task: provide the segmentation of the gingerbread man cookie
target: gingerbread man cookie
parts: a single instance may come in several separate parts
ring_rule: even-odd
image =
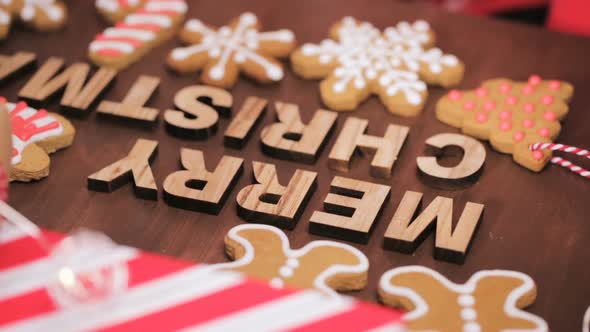
[[[521,310],[533,303],[536,297],[536,287],[534,281],[528,276],[519,272],[503,270],[486,270],[477,272],[464,285],[454,284],[436,271],[420,266],[404,266],[387,271],[380,279],[378,292],[382,302],[389,306],[409,310],[403,317],[410,331],[467,332],[492,331],[518,331],[541,332],[548,331],[547,323],[541,318]]]
[[[98,35],[89,46],[89,57],[95,64],[116,69],[123,69],[138,60],[150,50],[172,36],[183,20],[188,8],[185,0],[170,0],[118,1],[105,0],[96,2],[99,10],[108,20],[123,19],[113,27],[108,28]]]
[[[546,165],[551,155],[547,150],[541,150],[531,151],[529,147],[534,143],[552,142],[559,134],[561,129],[560,121],[569,112],[567,103],[573,95],[573,88],[571,84],[562,81],[552,80],[542,80],[538,75],[532,75],[527,82],[517,82],[502,78],[485,81],[478,89],[463,91],[453,90],[447,95],[439,100],[436,107],[436,117],[441,121],[452,126],[461,128],[464,133],[481,139],[488,140],[494,149],[500,152],[512,154],[515,162],[531,170],[538,172]]]
[[[15,17],[26,25],[40,31],[49,31],[59,29],[65,24],[67,17],[67,10],[65,6],[62,2],[54,0],[0,0],[0,39],[4,39],[8,35],[10,27]]]
[[[269,281],[272,286],[277,287],[289,286],[299,288],[314,288],[322,291],[327,294],[334,295],[334,290],[345,291],[362,289],[366,285],[369,265],[368,260],[364,254],[352,246],[332,241],[314,241],[297,250],[290,249],[289,239],[280,229],[272,226],[253,224],[245,224],[234,227],[230,230],[225,238],[225,250],[227,254],[234,262],[218,264],[213,267],[217,269],[238,271],[252,277]]]
[[[187,21],[180,34],[182,41],[191,46],[174,49],[168,57],[167,63],[175,71],[185,73],[197,71],[202,69],[201,80],[209,85],[225,88],[229,88],[234,85],[240,72],[260,83],[270,83],[279,81],[285,76],[281,63],[274,58],[287,57],[294,48],[296,42],[293,32],[284,29],[270,32],[259,32],[261,26],[256,16],[248,12],[242,14],[227,25],[216,30],[195,19]]]
[[[12,131],[12,153],[11,166],[9,170],[9,176],[10,180],[26,182],[39,179],[48,176],[50,163],[49,154],[71,145],[75,135],[75,129],[69,121],[58,114],[50,113],[43,109],[39,110],[29,107],[25,102],[13,103],[8,103],[4,100],[0,100],[0,104],[4,105],[10,116]]]
[[[331,109],[343,111],[355,110],[359,104],[373,94],[377,95],[391,113],[404,116],[413,116],[418,114],[422,109],[427,96],[427,83],[448,87],[458,83],[463,77],[464,66],[455,56],[442,53],[440,49],[434,48],[435,36],[428,23],[424,21],[417,21],[411,24],[405,21],[398,23],[396,27],[388,27],[382,32],[369,23],[359,21],[347,16],[330,29],[330,37],[319,44],[305,44],[291,55],[291,59],[294,71],[301,76],[308,79],[323,79],[320,85],[321,99]]]

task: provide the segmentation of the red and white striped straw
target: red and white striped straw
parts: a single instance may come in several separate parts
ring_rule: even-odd
[[[583,149],[567,145],[555,143],[533,143],[529,148],[533,151],[542,149],[546,149],[554,151],[561,151],[565,152],[590,159],[590,153],[587,149]],[[583,177],[590,179],[590,171],[579,166],[571,162],[560,157],[555,156],[551,158],[550,162],[569,169],[571,171]]]

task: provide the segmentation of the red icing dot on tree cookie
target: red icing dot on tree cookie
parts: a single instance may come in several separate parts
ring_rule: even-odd
[[[458,90],[451,90],[448,95],[449,99],[451,99],[453,101],[457,101],[462,98],[462,93]]]
[[[504,110],[499,113],[499,118],[502,120],[507,120],[511,118],[512,117],[512,113],[509,111],[508,110]]]
[[[508,131],[511,130],[512,126],[510,122],[506,121],[502,121],[499,126],[500,130],[504,131]]]
[[[550,130],[547,128],[541,128],[538,130],[538,134],[543,137],[549,137],[550,133]]]
[[[553,90],[557,90],[559,89],[561,85],[560,81],[554,80],[553,80],[549,82],[549,88]]]
[[[518,103],[518,98],[514,96],[509,96],[505,99],[505,103],[509,105],[514,105]]]
[[[542,159],[543,157],[543,152],[538,150],[534,150],[536,151],[533,151],[533,158],[538,161]]]
[[[535,110],[535,108],[533,104],[531,103],[527,103],[523,105],[523,111],[527,113],[533,113]]]
[[[533,93],[534,91],[534,86],[530,85],[527,85],[523,87],[522,92],[527,95],[529,95]]]
[[[532,128],[534,125],[534,120],[530,119],[527,119],[523,120],[523,124],[522,122],[523,127],[528,128]]]
[[[486,101],[483,106],[484,110],[489,111],[491,111],[495,109],[496,107],[496,103],[493,101]]]
[[[529,84],[534,85],[538,85],[542,80],[540,76],[538,75],[533,75],[529,77],[528,82]]]
[[[480,123],[484,123],[488,121],[488,115],[480,112],[481,113],[477,113],[476,117],[476,121]]]
[[[475,92],[478,97],[485,97],[489,94],[488,93],[487,89],[486,89],[482,87],[481,87],[477,89],[476,90]]]
[[[499,91],[504,94],[509,93],[511,89],[511,85],[508,83],[501,83],[499,87]]]
[[[551,105],[554,101],[554,100],[553,96],[549,95],[546,95],[541,98],[541,102],[545,105]]]
[[[471,111],[471,110],[475,109],[475,102],[471,101],[468,101],[463,104],[463,109],[467,111]]]
[[[550,121],[555,121],[556,119],[557,118],[555,113],[551,111],[546,111],[543,116],[545,120]]]
[[[523,140],[525,136],[524,132],[520,131],[516,131],[513,135],[513,140],[517,142],[519,142]]]

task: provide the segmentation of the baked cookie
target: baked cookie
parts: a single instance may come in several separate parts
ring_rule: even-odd
[[[308,79],[323,79],[320,85],[321,99],[331,109],[342,111],[351,111],[357,109],[358,105],[372,94],[376,94],[391,113],[403,116],[413,116],[418,114],[422,109],[427,96],[427,83],[448,87],[459,83],[463,76],[464,66],[455,56],[442,53],[440,49],[434,48],[435,36],[428,23],[420,20],[413,23],[399,22],[396,27],[388,27],[382,32],[369,23],[358,21],[350,17],[346,17],[331,27],[329,39],[324,40],[319,44],[305,44],[291,55],[293,70],[301,76]]]
[[[25,102],[11,103],[1,100],[0,104],[4,104],[10,116],[12,128],[12,156],[9,174],[10,181],[17,181],[26,182],[40,179],[49,175],[50,158],[48,154],[72,145],[75,134],[75,129],[67,119],[55,113],[50,113],[43,109],[39,110],[29,107]]]
[[[0,105],[0,201],[6,201],[8,197],[8,184],[9,180],[8,171],[11,164],[11,152],[12,148],[11,141],[12,143],[10,124],[10,119],[4,105]],[[0,223],[2,218],[0,216]]]
[[[54,0],[2,0],[0,3],[0,39],[4,39],[8,35],[10,27],[14,19],[18,19],[26,25],[36,30],[43,31],[49,31],[58,29],[64,26],[67,19],[67,10],[63,2]]]
[[[127,1],[98,1],[97,6],[102,14],[110,21],[122,17],[122,20],[113,27],[108,28],[98,35],[89,46],[88,54],[90,59],[97,65],[117,69],[123,69],[137,61],[150,50],[166,40],[171,38],[183,20],[188,8],[185,0],[161,0]]]
[[[261,26],[256,16],[248,12],[242,14],[227,25],[217,29],[208,26],[196,19],[188,20],[180,33],[181,40],[191,46],[174,49],[169,55],[167,62],[170,68],[181,73],[187,73],[202,70],[201,80],[209,85],[225,88],[229,88],[234,85],[240,72],[260,83],[270,83],[279,81],[285,76],[281,63],[274,58],[287,57],[292,51],[296,44],[293,32],[286,29],[268,32],[259,32]]]
[[[138,9],[147,1],[145,0],[95,0],[95,6],[100,15],[106,20],[111,23],[116,23],[123,20],[125,17]]]
[[[536,287],[534,281],[528,276],[519,272],[503,270],[486,270],[477,272],[464,284],[454,284],[436,271],[420,266],[406,266],[389,270],[381,277],[378,290],[381,301],[389,306],[410,311],[403,316],[409,331],[468,332],[491,331],[522,331],[539,332],[548,331],[548,325],[542,318],[521,310],[533,303],[536,297]]]
[[[269,281],[271,286],[278,287],[288,286],[298,288],[315,288],[333,296],[334,290],[341,291],[358,290],[364,288],[367,282],[369,262],[365,255],[354,247],[333,241],[313,241],[300,249],[292,250],[287,237],[281,230],[273,226],[254,224],[245,224],[234,227],[230,230],[225,238],[225,252],[234,262],[219,264],[212,266],[217,269],[238,271],[252,277]]]
[[[439,100],[436,107],[436,117],[441,121],[452,126],[461,128],[464,133],[480,139],[489,140],[493,148],[499,152],[512,154],[515,162],[533,171],[540,172],[550,159],[551,152],[547,150],[530,151],[530,145],[538,142],[543,143],[553,141],[559,134],[561,129],[560,120],[565,117],[569,109],[567,103],[573,95],[573,86],[566,82],[554,80],[543,80],[537,75],[532,75],[527,82],[517,82],[504,78],[494,79],[486,81],[477,89],[464,91],[452,90],[444,97]]]

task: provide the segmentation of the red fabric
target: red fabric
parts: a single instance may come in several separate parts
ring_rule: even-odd
[[[590,0],[552,0],[550,13],[547,23],[548,28],[559,31],[573,33],[590,36]]]

